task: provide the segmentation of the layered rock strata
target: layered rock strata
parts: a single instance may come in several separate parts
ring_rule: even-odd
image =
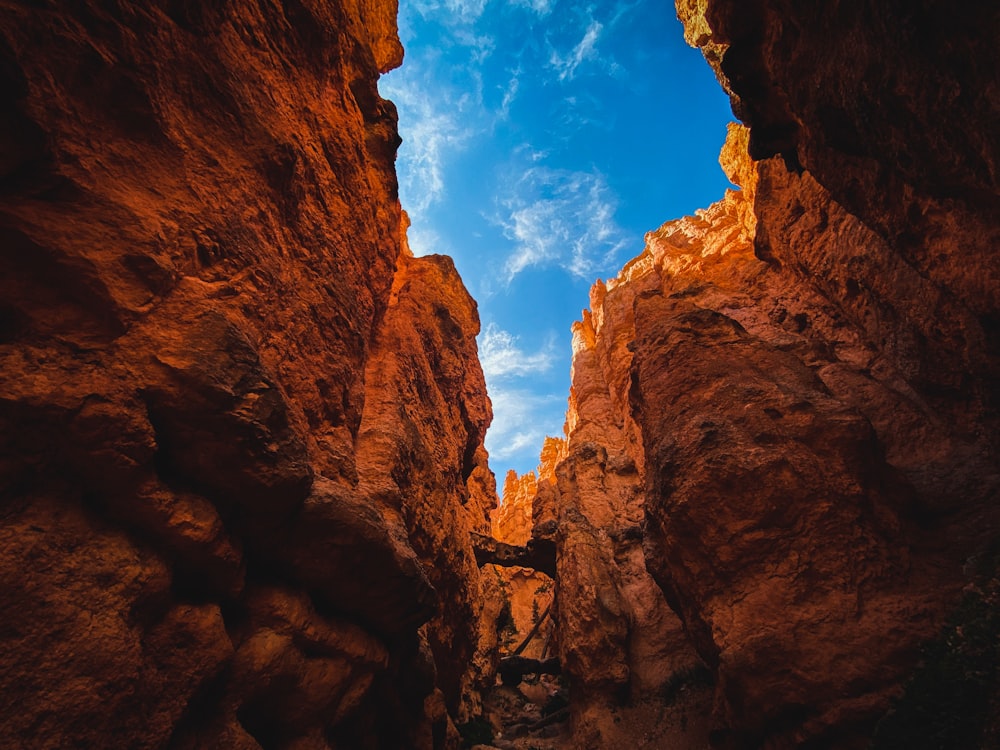
[[[377,95],[377,76],[402,61],[393,3],[290,2],[276,5],[243,0],[224,4],[81,2],[68,7],[14,1],[0,8],[0,487],[3,517],[0,743],[10,747],[442,747],[458,742],[453,725],[491,673],[489,630],[480,628],[484,598],[469,532],[487,532],[495,492],[481,441],[491,413],[476,353],[477,313],[449,259],[408,256],[393,167],[397,138],[395,108]]]

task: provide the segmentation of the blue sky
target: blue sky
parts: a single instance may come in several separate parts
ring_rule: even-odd
[[[478,302],[483,329],[478,344],[495,416],[486,443],[499,481],[510,467],[522,473],[535,467],[544,435],[562,435],[570,373],[570,325],[588,305],[589,288],[595,279],[613,277],[625,262],[643,250],[643,233],[720,199],[728,183],[716,161],[731,114],[728,101],[699,52],[686,46],[670,0],[576,3],[566,0],[400,0],[400,35],[406,50],[403,66],[380,79],[381,94],[397,103],[402,142],[397,161],[401,203],[411,216],[410,243],[415,254],[444,253],[453,257],[467,287]]]

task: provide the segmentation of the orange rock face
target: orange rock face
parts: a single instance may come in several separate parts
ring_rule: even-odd
[[[646,249],[609,282],[594,284],[589,312],[574,327],[573,378],[567,422],[568,438],[549,481],[536,482],[534,522],[557,520],[557,633],[563,666],[574,688],[574,743],[596,749],[621,737],[608,696],[662,694],[672,675],[697,673],[700,657],[714,674],[710,743],[727,747],[785,747],[814,742],[839,747],[862,746],[956,597],[963,560],[997,535],[994,410],[981,391],[992,355],[976,312],[902,260],[893,245],[833,197],[807,170],[795,174],[779,157],[755,163],[748,156],[754,133],[734,124],[720,158],[729,177],[742,187],[709,208],[648,233]],[[947,370],[964,372],[971,389],[960,402],[938,387]],[[954,358],[938,371],[932,353],[943,351]]]
[[[627,746],[642,738],[621,725],[624,704],[661,706],[663,693],[684,684],[686,676],[703,667],[679,620],[646,568],[642,545],[644,457],[639,429],[628,410],[632,330],[631,306],[648,277],[640,259],[623,273],[623,281],[606,285],[599,281],[592,290],[592,312],[573,328],[572,384],[566,423],[567,438],[546,440],[533,501],[534,534],[554,536],[557,551],[556,582],[556,639],[563,673],[569,678],[573,713],[571,746],[591,748]],[[672,725],[666,734],[657,728],[658,741],[682,746],[707,742],[702,724]],[[697,700],[703,703],[711,696],[703,690]]]
[[[492,533],[495,538],[503,542],[516,545],[525,545],[530,538],[533,525],[532,515],[534,498],[538,489],[538,482],[535,471],[519,476],[511,469],[505,478],[499,506],[492,514]]]
[[[498,579],[504,603],[509,609],[509,620],[505,615],[501,635],[501,655],[507,655],[526,643],[520,654],[529,657],[543,659],[554,654],[556,649],[553,633],[553,616],[552,608],[555,591],[550,569],[547,573],[528,567],[509,567],[491,566]],[[535,472],[529,472],[521,476],[510,470],[505,479],[500,505],[492,514],[492,536],[503,543],[519,546],[528,545],[533,531],[532,514],[534,500],[538,490],[538,480]],[[544,482],[546,469],[540,467]]]
[[[994,163],[1000,151],[964,134],[954,143],[927,119],[938,109],[931,103],[956,80],[977,86],[960,60],[977,55],[977,42],[916,48],[947,35],[921,6],[880,10],[886,28],[901,28],[886,48],[877,23],[845,10],[834,18],[713,1],[677,4],[692,40],[701,45],[751,129],[732,129],[722,160],[731,178],[745,187],[694,217],[675,221],[648,235],[646,252],[627,266],[606,296],[634,285],[628,388],[628,411],[641,436],[645,465],[645,558],[702,657],[717,670],[713,741],[724,746],[821,744],[864,747],[872,728],[955,597],[964,558],[981,550],[997,533],[996,408],[989,383],[996,383],[997,256],[991,249],[1000,225],[996,184],[962,163]],[[967,10],[969,27],[997,22]],[[983,111],[969,111],[969,132],[976,133]],[[883,76],[905,70],[892,85]]]
[[[443,746],[458,741],[452,723],[485,678],[468,667],[481,638],[476,620],[483,601],[468,532],[486,530],[495,492],[481,441],[491,415],[475,347],[477,311],[448,259],[406,255],[393,164],[397,143],[394,107],[377,95],[377,75],[401,62],[393,2],[260,3],[73,4],[73,9],[16,2],[0,9],[0,143],[0,491],[3,497],[3,610],[0,741],[4,746],[295,747]]]
[[[510,650],[550,611],[527,656],[558,654],[572,696],[572,748],[626,747],[653,740],[675,747],[862,747],[962,587],[964,566],[999,536],[997,384],[1000,380],[1000,143],[995,49],[1000,13],[986,3],[833,3],[819,10],[766,1],[679,0],[678,11],[749,127],[732,126],[721,163],[741,191],[648,234],[646,249],[613,279],[593,285],[590,309],[573,328],[573,372],[565,439],[547,439],[537,474],[508,476],[500,509],[482,441],[491,413],[475,345],[479,316],[448,258],[409,254],[393,165],[398,139],[393,105],[378,97],[377,76],[402,61],[393,2],[335,0],[5,4],[0,9],[0,600],[0,743],[5,747],[443,748],[461,743],[455,725],[481,713],[502,646]],[[554,582],[529,570],[479,570],[470,535],[488,534],[556,560]]]

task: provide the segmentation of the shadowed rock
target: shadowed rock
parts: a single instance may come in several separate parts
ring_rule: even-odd
[[[540,675],[544,674],[551,675],[561,675],[561,666],[558,658],[554,657],[543,660],[520,656],[509,656],[500,660],[499,673],[505,685],[516,685],[521,682],[524,676],[530,674]]]
[[[536,538],[529,540],[527,544],[522,546],[508,544],[482,534],[472,533],[472,540],[477,562],[480,566],[491,564],[507,567],[517,566],[531,568],[554,578],[556,574],[555,544],[549,540]]]

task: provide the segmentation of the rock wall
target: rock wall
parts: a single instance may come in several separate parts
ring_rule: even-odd
[[[862,747],[965,583],[963,568],[998,538],[998,395],[1000,376],[999,90],[993,43],[1000,35],[1000,11],[983,4],[833,2],[817,10],[774,0],[678,0],[688,39],[703,49],[747,127],[733,126],[721,162],[740,189],[703,211],[650,232],[644,252],[591,294],[591,308],[574,328],[573,380],[565,439],[546,442],[537,476],[509,479],[511,500],[490,520],[496,492],[481,440],[491,414],[475,346],[477,310],[447,258],[410,256],[395,186],[396,111],[377,94],[377,75],[401,63],[393,3],[374,0],[234,0],[221,4],[87,0],[66,5],[11,1],[0,7],[0,598],[0,738],[5,746],[309,748],[456,747],[456,725],[482,713],[481,693],[494,683],[503,583],[495,572],[480,574],[469,534],[488,532],[556,554],[551,636],[573,699],[572,746]],[[516,623],[538,599],[538,581],[525,574]]]
[[[964,580],[963,568],[997,538],[998,456],[997,405],[998,353],[1000,193],[996,166],[1000,151],[996,130],[998,73],[987,49],[1000,27],[1000,10],[983,6],[957,8],[941,3],[838,3],[817,13],[779,3],[710,2],[677,4],[692,41],[702,47],[733,99],[734,111],[749,125],[748,150],[755,160],[753,253],[767,268],[753,285],[773,287],[764,298],[772,323],[792,320],[799,342],[772,337],[757,314],[730,312],[738,305],[694,302],[742,325],[725,336],[733,370],[757,360],[760,340],[778,349],[751,370],[767,376],[728,380],[717,370],[722,393],[743,393],[781,422],[776,445],[791,437],[796,444],[792,472],[802,474],[781,491],[790,501],[816,497],[812,513],[835,497],[839,513],[851,505],[830,470],[849,478],[861,522],[823,518],[808,566],[825,570],[825,586],[855,593],[862,602],[856,615],[836,628],[839,678],[812,685],[803,694],[823,697],[814,702],[801,699],[785,680],[772,691],[800,714],[786,730],[776,713],[773,725],[750,732],[847,743],[853,722],[858,734],[869,731],[893,676],[914,663],[906,654],[954,603],[954,587]],[[697,473],[677,467],[706,458],[693,438],[667,438],[667,425],[648,419],[647,452],[659,453],[659,481],[650,471],[651,513],[652,563],[668,590],[693,592],[676,560],[667,563],[674,540],[685,534],[686,503],[709,488],[690,483]],[[672,393],[684,410],[679,377],[657,374],[664,391],[646,377],[671,362],[689,373],[722,317],[691,326],[688,310],[665,300],[649,300],[648,315],[661,317],[655,342],[638,343],[633,383],[658,401]],[[789,353],[817,377],[822,394],[847,413],[790,424],[788,409],[769,401],[780,396],[790,408],[803,392],[773,375],[780,360],[793,367]],[[781,475],[766,463],[789,449],[771,449],[765,461],[730,458],[711,467],[751,486]],[[774,436],[774,425],[746,413],[741,424],[727,418],[715,438],[737,445]],[[756,531],[763,521],[802,531],[807,519],[772,516],[780,502],[740,515]],[[714,420],[720,412],[703,408],[689,411],[691,418]],[[817,662],[792,650],[796,670]],[[862,422],[843,432],[837,427],[845,418]],[[771,561],[791,558],[800,540]],[[713,567],[719,568],[718,552],[706,545]],[[844,560],[829,568],[837,546]],[[808,490],[822,476],[819,497]],[[691,613],[697,629],[708,623]],[[850,585],[835,584],[847,574]]]
[[[583,748],[624,747],[652,743],[656,746],[700,747],[707,743],[706,726],[695,717],[688,725],[685,712],[705,714],[710,695],[698,681],[705,667],[683,631],[682,624],[647,571],[642,548],[643,491],[641,437],[622,405],[627,403],[627,364],[622,371],[622,357],[628,357],[630,309],[637,287],[622,287],[625,296],[610,295],[600,282],[592,292],[598,316],[585,315],[584,321],[574,326],[571,394],[567,414],[566,439],[547,438],[537,474],[509,478],[498,520],[518,528],[526,513],[518,507],[528,499],[532,504],[532,537],[556,541],[555,630],[552,636],[569,691],[573,722],[568,746]],[[698,693],[668,714],[663,713],[683,690]]]
[[[717,671],[714,742],[735,747],[771,742],[778,746],[814,740],[849,746],[852,732],[878,717],[922,640],[934,634],[943,604],[955,590],[912,554],[912,487],[891,463],[864,408],[896,400],[897,372],[867,348],[829,300],[814,291],[808,280],[779,271],[756,258],[738,204],[755,200],[753,184],[695,217],[668,224],[648,236],[648,255],[659,281],[656,290],[636,300],[631,410],[641,427],[647,460],[646,563],[681,616],[698,653]],[[857,387],[864,368],[875,372],[864,389]],[[744,132],[733,127],[730,139],[739,141]]]
[[[583,701],[637,690],[637,663],[661,677],[690,644],[715,677],[709,742],[719,747],[863,747],[917,661],[921,644],[938,632],[967,578],[963,571],[995,542],[1000,532],[997,411],[1000,196],[997,189],[997,70],[988,47],[1000,26],[1000,12],[980,6],[959,9],[939,3],[833,3],[818,12],[780,2],[677,2],[690,41],[702,48],[748,127],[732,126],[721,160],[737,190],[707,209],[648,233],[646,249],[608,283],[597,282],[582,321],[576,324],[566,452],[549,484],[538,482],[534,522],[557,520],[559,639],[564,666]],[[577,702],[575,731],[581,746],[600,747],[612,736],[600,718]],[[647,567],[679,621],[636,608],[659,600],[645,585],[630,592]],[[680,630],[677,644],[639,662],[630,657],[650,633],[661,639]]]
[[[505,602],[509,608],[510,618],[503,623],[506,627],[501,636],[505,643],[501,650],[502,654],[512,653],[524,644],[521,654],[527,657],[544,659],[555,652],[551,610],[555,594],[550,571],[546,572],[519,566],[508,567],[492,566],[494,574],[498,577]],[[505,478],[500,504],[492,513],[492,536],[501,542],[522,547],[529,543],[533,526],[532,516],[533,502],[539,484],[535,471],[519,476],[511,469]]]
[[[492,535],[500,541],[515,545],[525,545],[531,537],[533,525],[533,501],[538,489],[538,478],[536,472],[528,472],[519,476],[514,470],[509,470],[506,476],[500,497],[501,501],[497,508],[492,512]]]
[[[481,440],[491,416],[476,352],[477,312],[448,259],[408,255],[395,181],[396,115],[375,88],[379,74],[401,63],[394,2],[328,0],[136,3],[96,0],[70,4],[6,3],[0,13],[0,479],[4,629],[0,636],[0,743],[10,747],[444,747],[457,743],[453,722],[473,704],[490,662],[472,656],[495,647],[477,621],[484,604],[468,532],[487,531],[495,492]]]

